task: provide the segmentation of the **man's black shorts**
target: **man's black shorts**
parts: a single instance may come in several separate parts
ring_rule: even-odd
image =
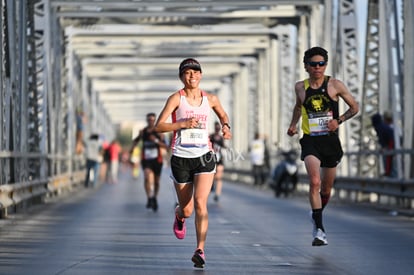
[[[152,170],[156,176],[162,175],[161,174],[163,164],[161,161],[160,163],[158,159],[151,159],[147,160],[142,160],[141,163],[142,168],[145,169],[147,168]]]
[[[216,163],[215,156],[213,152],[208,152],[202,156],[195,158],[186,158],[178,157],[173,155],[171,158],[171,163],[172,177],[176,183],[192,183],[195,175],[206,173],[215,173]]]
[[[300,140],[302,151],[301,156],[301,160],[304,160],[307,155],[312,155],[318,158],[321,162],[321,167],[325,167],[330,168],[336,167],[339,163],[343,155],[343,152],[339,138],[337,134],[329,134],[331,135],[318,136],[314,136],[304,135]]]

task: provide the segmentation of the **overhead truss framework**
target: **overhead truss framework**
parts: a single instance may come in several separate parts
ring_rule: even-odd
[[[273,53],[281,43],[280,49],[284,49],[283,56],[284,67],[292,65],[291,72],[295,72],[295,62],[296,58],[295,43],[296,29],[300,22],[301,17],[310,15],[312,9],[319,9],[323,1],[269,1],[52,1],[51,6],[57,9],[74,55],[84,61],[84,73],[91,85],[92,91],[101,101],[115,123],[120,123],[126,120],[143,121],[147,112],[161,109],[167,95],[180,88],[181,84],[177,77],[177,67],[182,58],[192,56],[198,58],[203,66],[203,88],[226,98],[239,96],[237,91],[244,89],[240,85],[251,87],[251,93],[256,94],[253,98],[258,100],[251,116],[241,119],[253,127],[239,127],[240,136],[253,137],[253,132],[257,130],[269,136],[271,142],[283,140],[294,146],[295,142],[287,139],[278,131],[269,128],[279,129],[279,118],[275,115],[266,121],[263,115],[273,108],[273,114],[277,114],[280,107],[290,106],[291,92],[288,88],[295,74],[275,80],[279,70]],[[229,111],[232,118],[238,116],[239,107],[231,106],[229,102]],[[238,150],[246,150],[248,145],[246,141],[235,141]],[[252,72],[240,79],[235,77],[244,73],[245,68],[252,68]],[[232,91],[223,88],[223,83],[228,83],[230,79]],[[246,62],[246,58],[253,58],[259,61],[253,64]],[[131,98],[131,93],[141,94],[129,101],[121,98]],[[258,76],[268,75],[260,82]],[[281,32],[281,26],[288,26],[285,30]],[[115,101],[111,94],[119,95]],[[268,105],[270,98],[275,106]],[[140,100],[145,95],[145,102]]]
[[[332,74],[345,82],[361,105],[362,113],[342,127],[346,151],[374,148],[370,143],[374,138],[369,119],[373,111],[392,110],[398,126],[404,134],[401,148],[413,148],[413,123],[412,108],[406,107],[413,98],[407,87],[413,87],[414,71],[403,61],[411,56],[413,25],[397,11],[413,10],[411,1],[369,1],[368,35],[365,70],[359,75],[358,42],[354,0],[321,1],[250,1],[184,0],[180,1],[54,0],[1,0],[1,48],[1,105],[0,150],[62,155],[72,153],[76,128],[76,109],[83,109],[86,113],[86,136],[93,131],[101,131],[109,138],[115,135],[113,126],[128,121],[142,121],[147,112],[160,110],[168,95],[182,86],[176,75],[178,63],[185,57],[192,56],[200,59],[203,69],[203,88],[219,95],[234,124],[233,150],[246,151],[249,140],[256,130],[268,136],[269,141],[287,148],[299,145],[285,134],[293,101],[293,82],[305,77],[301,60],[303,49],[319,44],[338,56],[331,63]],[[37,171],[46,175],[71,170],[72,162],[40,162],[32,165],[29,159],[20,163],[2,159],[2,183],[38,176]],[[378,165],[369,156],[365,159],[355,156],[348,161],[342,173],[349,175],[378,175]],[[412,161],[408,156],[399,167],[401,176],[408,177]],[[377,64],[402,64],[398,71],[386,73]],[[396,33],[404,33],[404,39],[394,39]],[[33,168],[20,173],[17,166]],[[391,45],[393,50],[385,53],[384,45]],[[378,56],[392,56],[384,61]],[[377,30],[375,24],[383,24]],[[402,21],[404,28],[397,26]],[[394,4],[401,3],[403,7]]]

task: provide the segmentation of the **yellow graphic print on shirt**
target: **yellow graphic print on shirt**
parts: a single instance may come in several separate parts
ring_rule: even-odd
[[[307,79],[304,81],[306,94],[304,102],[302,106],[302,129],[304,133],[313,136],[323,135],[327,135],[329,132],[327,125],[329,120],[333,120],[334,114],[332,100],[327,93],[327,82],[329,78],[326,78],[324,83],[316,90],[309,88],[309,80]]]

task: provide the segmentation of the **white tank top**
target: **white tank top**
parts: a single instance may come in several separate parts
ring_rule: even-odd
[[[179,157],[188,158],[195,158],[203,155],[212,150],[211,143],[209,139],[209,134],[208,123],[211,111],[206,92],[202,91],[202,101],[200,106],[193,106],[188,103],[186,99],[186,95],[184,90],[180,90],[180,104],[176,110],[172,114],[172,121],[173,123],[194,117],[199,120],[199,124],[196,128],[186,129],[182,129],[174,131],[171,146],[172,154]]]

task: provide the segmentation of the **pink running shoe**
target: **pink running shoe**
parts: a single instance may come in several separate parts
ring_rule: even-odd
[[[173,229],[175,236],[179,239],[184,239],[186,234],[186,230],[185,219],[180,220],[177,215],[176,213],[175,215],[175,219],[173,227]]]
[[[192,262],[194,263],[194,267],[199,268],[204,268],[205,266],[205,255],[203,251],[204,250],[198,249],[197,248],[192,257]]]

